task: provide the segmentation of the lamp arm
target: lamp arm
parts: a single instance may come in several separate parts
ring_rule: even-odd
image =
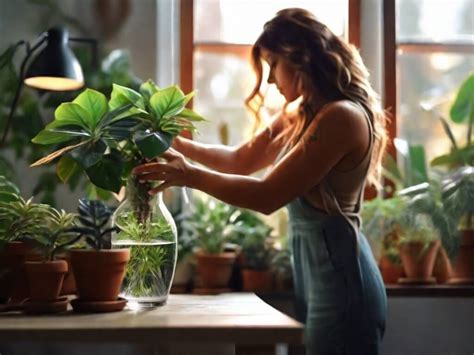
[[[92,38],[69,38],[70,43],[71,42],[76,42],[85,43],[91,46],[92,50],[92,64],[95,70],[96,69],[98,68],[98,42],[96,39]]]
[[[15,52],[20,45],[25,45],[26,51],[26,55],[22,62],[20,66],[19,79],[14,98],[11,105],[9,115],[7,119],[1,141],[0,142],[0,148],[4,147],[11,125],[14,113],[15,112],[22,89],[26,65],[28,60],[32,54],[39,46],[43,44],[47,37],[47,33],[43,33],[30,50],[29,42],[22,40],[15,44]]]

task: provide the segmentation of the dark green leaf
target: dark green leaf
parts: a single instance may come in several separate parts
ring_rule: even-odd
[[[79,166],[74,159],[67,155],[63,155],[60,159],[57,165],[56,170],[58,176],[63,183],[67,183],[71,176],[79,170]]]
[[[135,142],[144,156],[149,159],[152,159],[160,155],[164,152],[169,148],[171,144],[172,136],[164,132],[153,132],[149,133],[143,132],[137,132],[134,137]]]
[[[107,149],[107,145],[101,140],[97,141],[92,141],[86,144],[81,146],[74,150],[70,153],[71,157],[76,161],[86,170],[94,165],[101,159]]]
[[[121,185],[121,175],[123,167],[123,162],[120,155],[117,151],[113,151],[109,154],[105,154],[102,158],[98,163],[86,170],[86,172],[91,182],[98,187],[106,190],[111,191],[118,193],[120,189]]]

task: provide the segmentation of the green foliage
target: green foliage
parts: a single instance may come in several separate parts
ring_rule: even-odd
[[[472,229],[474,226],[474,167],[463,167],[453,173],[444,181],[443,190],[443,194],[446,216],[451,219],[455,226],[461,229]]]
[[[288,237],[284,237],[286,238],[282,238],[282,244],[281,249],[277,251],[271,260],[271,268],[276,277],[277,278],[283,281],[292,279],[292,264],[291,259],[292,255],[288,243]]]
[[[456,97],[450,109],[450,118],[453,123],[458,124],[467,123],[467,129],[466,146],[461,147],[455,138],[447,119],[438,113],[444,130],[451,143],[451,147],[450,152],[434,158],[431,162],[431,166],[445,166],[451,169],[455,169],[465,165],[474,166],[474,147],[472,144],[472,133],[474,122],[474,73],[471,73],[467,79],[461,84]]]
[[[75,215],[66,213],[64,210],[59,211],[48,205],[33,203],[32,199],[25,201],[21,196],[17,195],[17,189],[11,184],[2,183],[1,187],[8,185],[7,189],[2,190],[12,189],[15,193],[10,195],[8,201],[0,200],[0,249],[5,244],[11,241],[26,241],[32,245],[41,252],[45,260],[53,260],[57,254],[67,249],[79,240],[80,236],[76,233],[69,230],[74,224]],[[14,199],[10,198],[14,195]]]
[[[243,209],[237,209],[231,216],[229,221],[231,224],[230,240],[241,246],[244,259],[244,268],[256,270],[265,270],[269,268],[270,262],[273,255],[273,247],[270,238],[272,228],[265,224],[266,223],[252,211]]]
[[[71,102],[61,104],[55,111],[55,120],[46,126],[32,141],[37,144],[52,145],[59,143],[67,143],[68,145],[37,161],[32,167],[48,163],[60,157],[68,156],[67,160],[59,162],[58,174],[65,179],[78,169],[85,171],[90,181],[98,187],[109,191],[118,192],[121,186],[125,185],[131,170],[124,167],[134,166],[159,156],[170,147],[172,138],[180,133],[183,129],[195,131],[192,121],[203,120],[200,116],[185,108],[193,93],[186,95],[176,86],[160,89],[150,80],[140,85],[140,91],[114,84],[110,100],[108,104],[105,95],[87,88]]]
[[[234,207],[213,199],[203,200],[199,199],[195,199],[193,205],[194,209],[189,217],[182,220],[182,232],[188,240],[203,251],[210,254],[218,254],[223,252],[225,246],[232,237],[233,229],[231,223],[232,214],[237,210]]]
[[[0,175],[5,175],[12,179],[16,178],[15,168],[7,154],[8,150],[13,151],[14,155],[13,159],[24,159],[29,162],[35,161],[46,154],[50,147],[33,144],[31,140],[44,128],[44,124],[49,121],[49,111],[66,101],[71,101],[79,92],[46,92],[39,98],[33,90],[25,86],[14,114],[12,127],[6,143],[7,149],[0,151]],[[90,66],[89,48],[78,47],[74,49],[82,65],[87,86],[107,96],[112,92],[112,83],[116,83],[139,90],[139,80],[130,73],[129,57],[125,51],[116,50],[104,58],[99,69]],[[78,164],[72,164],[70,159],[67,165],[65,159],[61,159],[61,171],[58,164],[58,172],[57,176],[47,171],[41,174],[34,189],[35,196],[45,203],[56,205],[54,193],[60,181],[67,183],[71,192],[80,187],[91,192],[90,198],[99,197],[105,199],[110,198],[111,194],[102,189],[97,195],[97,189],[93,188],[84,175]],[[18,74],[14,64],[15,54],[15,47],[10,45],[0,56],[0,90],[3,94],[0,98],[0,127],[3,128],[11,105],[18,81]],[[54,145],[58,144],[62,147],[62,141],[66,139],[66,135],[59,133],[54,134],[42,133],[41,139]],[[97,109],[103,108],[103,99],[101,104],[97,102]],[[92,118],[101,113],[93,111]],[[84,105],[94,107],[94,102]],[[63,126],[58,129],[66,130],[68,126]]]
[[[362,230],[369,240],[371,240],[373,246],[381,248],[383,255],[387,256],[392,263],[396,264],[400,263],[398,234],[401,228],[401,221],[406,203],[404,199],[398,196],[386,199],[379,197],[375,198],[369,201],[364,202],[362,209],[361,216],[363,221]]]
[[[79,201],[79,205],[78,210],[79,214],[77,219],[78,221],[78,226],[72,229],[75,232],[80,233],[86,243],[92,248],[97,250],[106,249],[111,249],[111,232],[115,230],[115,228],[110,226],[110,221],[113,210],[103,202],[99,200],[89,200],[85,198],[81,198]]]
[[[439,239],[439,233],[433,224],[432,220],[429,215],[424,214],[420,213],[414,214],[409,214],[407,213],[404,217],[402,221],[403,226],[400,233],[400,243],[402,244],[412,242],[420,242],[426,247],[432,242]]]
[[[120,231],[117,235],[117,240],[128,240],[138,242],[153,242],[157,240],[172,241],[174,237],[170,224],[163,218],[161,218],[155,221],[147,221],[144,223],[139,220],[134,212],[128,212],[118,216],[117,224],[120,225]]]

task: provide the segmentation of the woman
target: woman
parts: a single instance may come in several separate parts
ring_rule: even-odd
[[[366,179],[376,182],[380,171],[381,157],[386,143],[385,118],[377,98],[368,81],[368,73],[355,49],[336,36],[310,13],[301,9],[284,9],[265,25],[263,32],[253,46],[252,58],[257,77],[256,86],[246,102],[259,120],[259,111],[264,99],[260,93],[263,60],[271,67],[268,82],[276,85],[288,103],[301,99],[297,112],[286,112],[286,104],[280,114],[267,129],[254,137],[251,141],[234,148],[202,144],[181,138],[176,139],[171,149],[163,155],[167,163],[154,162],[137,167],[135,171],[142,181],[161,180],[162,184],[152,190],[152,194],[171,186],[186,186],[201,190],[229,204],[269,214],[286,205],[289,211],[290,228],[298,318],[305,323],[305,340],[308,354],[350,354],[365,355],[378,354],[378,346],[384,331],[386,304],[385,291],[381,277],[365,237],[359,231],[360,223],[359,212]],[[247,176],[267,166],[272,166],[263,179]],[[202,164],[208,168],[190,164],[184,156]]]

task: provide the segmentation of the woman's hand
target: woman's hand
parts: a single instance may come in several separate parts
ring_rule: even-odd
[[[137,176],[140,182],[153,181],[157,180],[162,181],[162,183],[148,192],[151,196],[171,186],[191,186],[191,180],[197,168],[188,162],[186,160],[182,154],[171,148],[164,153],[159,157],[164,159],[168,162],[154,162],[141,165],[133,169],[133,173]]]

